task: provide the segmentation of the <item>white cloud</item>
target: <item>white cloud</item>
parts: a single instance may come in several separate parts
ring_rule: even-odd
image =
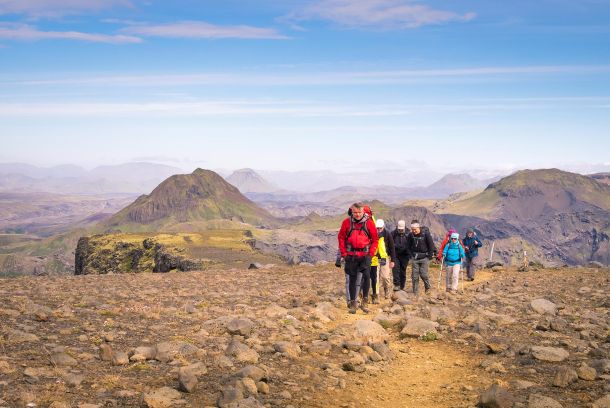
[[[307,20],[314,19],[330,21],[345,27],[356,28],[358,27],[389,30],[415,28],[420,26],[440,24],[451,22],[463,22],[471,20],[477,16],[472,12],[460,14],[454,12],[436,9],[412,0],[318,0],[287,16],[286,20]]]
[[[7,14],[24,14],[34,18],[45,17],[57,17],[70,14],[75,14],[96,12],[117,6],[131,7],[132,3],[127,0],[0,0],[0,15]]]
[[[446,81],[472,81],[476,82],[498,80],[516,81],[521,77],[532,75],[546,77],[552,75],[590,75],[610,73],[610,65],[561,65],[557,66],[515,66],[477,67],[453,69],[433,69],[411,70],[322,72],[300,73],[295,74],[279,72],[272,74],[264,74],[250,71],[242,73],[202,73],[155,75],[147,74],[123,76],[80,77],[19,80],[0,79],[0,85],[26,85],[30,86],[68,84],[84,86],[149,86],[154,87],[200,85],[278,86],[329,86],[352,85],[377,85],[423,83]]]
[[[286,39],[289,38],[279,33],[274,29],[249,26],[245,25],[225,26],[211,24],[201,21],[182,21],[177,22],[153,25],[147,24],[138,24],[123,29],[122,32],[132,34],[145,36],[175,38],[181,38],[200,39],[204,38],[217,39],[237,38],[244,39]]]
[[[114,35],[91,33],[87,33],[75,31],[41,31],[34,27],[29,25],[20,25],[12,24],[10,25],[0,25],[0,39],[27,41],[47,40],[58,39],[84,41],[90,42],[113,43],[138,43],[143,41],[140,38],[127,35]]]

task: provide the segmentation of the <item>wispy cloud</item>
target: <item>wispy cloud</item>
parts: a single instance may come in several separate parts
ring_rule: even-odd
[[[510,66],[478,67],[447,69],[396,70],[374,71],[353,71],[292,73],[276,72],[272,74],[264,74],[259,72],[171,74],[165,75],[152,75],[148,74],[121,76],[96,76],[60,78],[18,80],[0,79],[0,85],[55,85],[64,84],[98,86],[106,85],[135,87],[146,86],[158,87],[171,86],[208,85],[273,86],[333,86],[356,85],[376,85],[424,83],[443,81],[471,81],[516,80],[533,76],[545,78],[552,75],[592,75],[601,74],[606,75],[610,73],[610,65],[550,65],[548,66]]]
[[[307,5],[285,17],[287,21],[304,20],[326,20],[350,28],[367,28],[387,30],[408,29],[428,25],[444,24],[450,22],[465,22],[475,18],[476,14],[472,12],[461,14],[450,11],[436,9],[413,0],[318,0],[311,4]]]
[[[70,14],[75,14],[96,12],[117,6],[131,7],[132,3],[128,0],[0,0],[0,15],[7,14],[23,14],[33,18],[44,17],[57,17]]]
[[[31,25],[12,24],[10,25],[0,25],[0,39],[22,41],[53,40],[61,39],[62,40],[73,40],[90,42],[113,43],[138,43],[143,41],[140,38],[127,35],[114,35],[93,33],[89,33],[74,31],[42,31]]]
[[[220,25],[216,25],[201,21],[182,21],[162,24],[138,24],[120,30],[125,33],[144,36],[174,38],[207,39],[226,39],[230,38],[243,39],[287,39],[288,37],[281,34],[272,28],[257,27],[245,25],[226,26]]]
[[[244,116],[259,115],[289,117],[395,117],[444,112],[465,112],[474,114],[497,111],[550,110],[555,111],[581,109],[607,109],[604,105],[594,101],[584,104],[581,100],[569,101],[518,101],[498,99],[487,103],[477,103],[457,101],[447,103],[417,104],[412,103],[400,104],[349,104],[321,101],[277,100],[246,100],[228,100],[184,102],[163,102],[159,101],[143,102],[122,101],[106,102],[50,102],[0,103],[0,117],[57,117],[61,116],[76,117],[171,117]]]

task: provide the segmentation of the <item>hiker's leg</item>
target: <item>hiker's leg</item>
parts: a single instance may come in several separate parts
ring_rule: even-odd
[[[447,291],[448,291],[453,288],[452,287],[451,281],[453,268],[452,266],[446,265],[444,269],[445,277],[445,286]]]
[[[458,291],[459,277],[461,265],[459,264],[455,264],[457,265],[452,266],[452,276],[451,289],[454,291]]]
[[[474,279],[478,261],[477,260],[477,256],[473,257],[472,257],[470,262],[471,268],[471,278]]]
[[[355,300],[358,294],[357,287],[357,264],[354,258],[347,258],[345,265],[346,280],[347,300],[350,301]]]
[[[362,292],[363,299],[368,299],[370,286],[371,279],[370,278],[370,267],[368,267],[362,270],[362,282],[361,284]]]
[[[380,286],[384,289],[380,289],[380,295],[382,291],[386,299],[390,297],[393,290],[392,277],[390,270],[389,265],[387,264],[379,267],[380,273],[380,278],[381,284]]]
[[[394,268],[392,268],[392,272],[393,284],[395,287],[400,285],[400,270],[401,264],[400,266],[400,261],[397,259],[395,262]]]
[[[376,295],[378,293],[377,290],[378,279],[377,278],[377,271],[378,267],[376,266],[371,266],[370,273],[370,280],[372,295]]]
[[[469,279],[474,279],[473,262],[473,258],[467,256],[465,260],[466,265],[467,277]]]
[[[431,286],[429,280],[428,271],[429,263],[429,259],[425,257],[422,261],[422,265],[420,271],[420,275],[424,283],[425,291],[428,292]]]
[[[411,276],[413,289],[413,293],[417,294],[418,292],[420,270],[420,266],[421,268],[420,260],[413,260],[412,263],[412,272]]]
[[[401,256],[400,258],[399,256],[400,262],[399,281],[401,290],[404,290],[406,284],[407,270],[408,266],[409,258],[408,256]]]

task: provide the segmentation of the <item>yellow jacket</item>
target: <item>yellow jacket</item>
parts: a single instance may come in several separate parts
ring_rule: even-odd
[[[378,245],[376,254],[372,259],[371,266],[379,266],[379,259],[384,257],[387,261],[388,256],[386,248],[385,243],[384,237],[379,237]]]

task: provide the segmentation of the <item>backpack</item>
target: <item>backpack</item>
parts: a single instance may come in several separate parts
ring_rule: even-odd
[[[348,251],[352,251],[353,249],[352,245],[348,242],[350,237],[354,231],[361,231],[365,234],[368,239],[368,244],[359,249],[367,253],[370,247],[371,234],[367,227],[367,222],[368,224],[369,217],[366,212],[363,217],[359,222],[355,222],[350,215],[350,227],[345,237],[346,247]],[[362,228],[355,228],[355,224],[362,224]]]

